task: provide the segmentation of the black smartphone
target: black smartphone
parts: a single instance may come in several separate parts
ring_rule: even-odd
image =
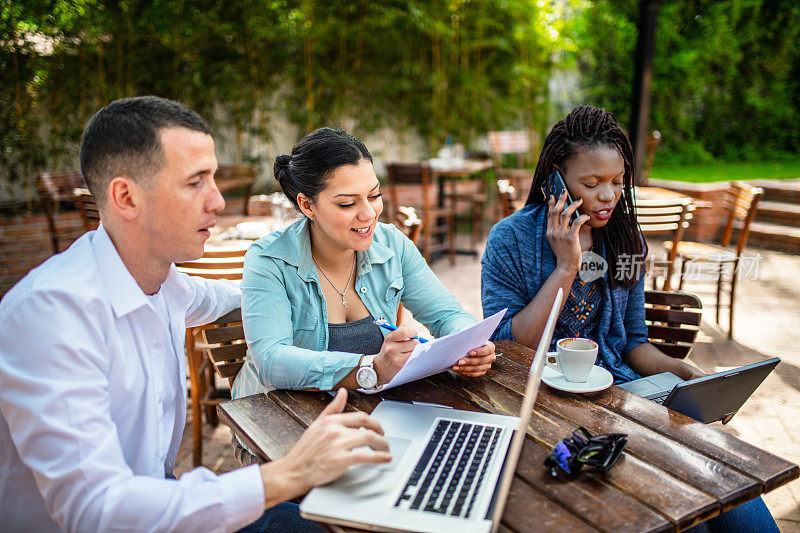
[[[543,193],[546,203],[551,195],[558,201],[563,191],[567,191],[564,210],[574,202],[565,184],[562,176],[558,170],[554,170],[548,177],[547,182],[543,188]],[[570,216],[570,224],[574,223],[579,217],[577,208]]]

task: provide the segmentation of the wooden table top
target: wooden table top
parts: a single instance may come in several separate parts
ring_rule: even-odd
[[[680,199],[689,199],[696,208],[707,208],[712,206],[712,202],[705,200],[701,200],[680,192],[660,187],[644,186],[636,186],[635,197],[637,203],[652,201],[658,201]]]
[[[529,531],[532,527],[570,531],[673,531],[686,529],[799,477],[798,466],[713,428],[615,386],[598,393],[582,395],[561,392],[544,385],[540,390],[503,519],[503,526],[516,531]],[[349,394],[348,408],[370,412],[382,398],[431,402],[465,410],[482,411],[518,416],[533,351],[508,340],[496,343],[499,356],[492,369],[482,378],[470,379],[447,372],[374,395]],[[329,394],[297,391],[274,391],[221,404],[218,408],[221,418],[247,445],[266,460],[283,457],[330,400]],[[622,456],[607,474],[582,472],[573,480],[552,479],[543,462],[552,447],[579,425],[595,433],[627,433],[629,442]]]
[[[464,160],[447,162],[436,160],[430,160],[430,165],[431,173],[435,176],[458,177],[468,176],[480,172],[487,170],[493,167],[493,162],[490,160],[466,159]]]
[[[255,224],[262,225],[264,230],[263,234],[265,235],[276,229],[282,229],[286,227],[297,220],[297,217],[293,217],[287,220],[285,225],[276,226],[273,218],[268,215],[218,215],[216,218],[216,225],[210,229],[211,236],[206,242],[206,249],[233,248],[246,248],[261,236],[256,236],[256,233],[245,235],[237,235],[237,226],[241,224]]]

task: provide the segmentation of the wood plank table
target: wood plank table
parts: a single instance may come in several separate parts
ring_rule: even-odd
[[[683,199],[689,199],[696,208],[711,208],[712,202],[705,200],[701,200],[680,192],[660,187],[644,186],[636,186],[635,195],[637,201],[641,200],[646,201],[653,201]]]
[[[686,529],[797,478],[800,474],[798,466],[713,428],[614,386],[597,394],[581,395],[561,392],[544,385],[540,390],[502,523],[506,530],[525,532],[533,529],[569,531],[676,531]],[[482,378],[470,379],[447,372],[371,396],[350,392],[347,408],[370,412],[382,398],[431,402],[468,410],[518,415],[529,366],[535,351],[509,341],[497,342],[499,356],[492,369]],[[248,446],[266,460],[282,457],[331,399],[325,392],[274,391],[220,404],[219,415]],[[543,462],[550,449],[579,425],[595,433],[627,433],[629,445],[614,467],[605,474],[583,472],[572,480],[552,479]]]

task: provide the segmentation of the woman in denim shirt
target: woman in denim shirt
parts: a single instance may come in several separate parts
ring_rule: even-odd
[[[646,248],[636,220],[633,204],[633,156],[630,143],[611,113],[591,106],[579,106],[552,128],[545,141],[525,208],[502,220],[492,229],[482,261],[482,304],[485,317],[507,306],[508,310],[492,339],[509,339],[533,347],[537,345],[556,293],[560,287],[568,294],[559,316],[554,339],[575,336],[589,337],[598,343],[598,363],[613,374],[616,383],[667,371],[687,380],[705,375],[694,367],[664,354],[648,342],[644,313],[644,260]],[[779,531],[762,498],[756,498],[693,528],[691,532]],[[559,171],[574,202],[566,206],[566,192],[558,198],[545,197],[547,178],[555,170]],[[599,278],[580,271],[583,253],[590,251],[600,255],[607,265],[607,271]],[[576,211],[581,215],[570,223],[570,215]]]
[[[557,323],[553,341],[566,337],[589,337],[598,343],[598,364],[611,372],[617,382],[668,371],[685,379],[703,376],[701,372],[683,361],[667,356],[648,342],[644,314],[644,271],[645,244],[637,225],[633,203],[632,149],[628,140],[611,113],[589,106],[580,106],[555,125],[545,140],[525,208],[499,222],[491,231],[482,263],[482,301],[484,314],[488,315],[504,307],[510,308],[492,339],[510,339],[532,347],[536,346],[558,287],[567,294]],[[574,202],[568,205],[566,191],[558,199],[549,195],[548,178],[555,170],[560,173]],[[608,266],[604,275],[593,276],[591,270],[581,270],[582,254],[593,252],[596,264]],[[580,214],[574,222],[569,221],[573,212]]]
[[[254,243],[246,254],[241,289],[244,330],[249,349],[247,360],[234,383],[233,396],[239,397],[274,388],[330,390],[338,387],[367,388],[386,384],[402,366],[418,341],[413,339],[415,331],[407,325],[389,333],[373,324],[373,319],[394,320],[400,302],[437,337],[449,334],[476,323],[475,318],[466,313],[438,280],[412,242],[394,226],[377,222],[382,210],[380,184],[374,172],[371,155],[361,141],[343,131],[324,128],[311,133],[296,143],[291,154],[277,157],[273,170],[284,192],[305,217],[282,232],[269,235]],[[495,358],[492,342],[465,354],[452,370],[468,376],[479,376],[487,372]]]

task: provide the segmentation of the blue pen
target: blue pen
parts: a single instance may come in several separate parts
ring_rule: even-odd
[[[391,331],[394,331],[398,329],[397,326],[391,325],[386,319],[380,318],[382,319],[377,319],[372,322],[378,326]],[[428,339],[422,338],[416,335],[412,338],[419,340],[420,343],[428,342]]]

